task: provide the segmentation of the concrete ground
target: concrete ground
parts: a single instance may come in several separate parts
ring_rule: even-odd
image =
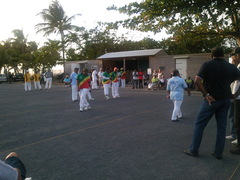
[[[213,118],[205,130],[203,140],[199,152],[200,156],[195,158],[186,155],[181,152],[188,148],[191,142],[192,133],[194,120],[197,114],[202,98],[200,92],[193,92],[191,97],[186,96],[182,105],[184,119],[176,123],[170,122],[173,105],[171,101],[166,98],[166,91],[151,91],[144,89],[119,88],[121,98],[105,100],[103,94],[103,89],[93,90],[91,95],[96,99],[90,102],[92,109],[84,112],[79,112],[78,102],[71,102],[71,90],[63,85],[54,85],[50,92],[43,90],[34,90],[30,92],[25,92],[22,84],[0,84],[0,158],[2,159],[13,150],[19,154],[27,169],[27,176],[35,180],[60,180],[64,179],[71,180],[176,180],[240,180],[239,157],[228,152],[232,145],[227,140],[223,160],[218,160],[210,155],[213,148],[216,135],[216,124]]]

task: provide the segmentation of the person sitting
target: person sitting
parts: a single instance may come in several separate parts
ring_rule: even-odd
[[[12,152],[6,157],[5,161],[1,161],[0,159],[0,167],[1,171],[0,175],[0,179],[5,180],[24,180],[26,177],[26,170],[24,165],[20,159],[19,158],[18,154],[14,152]]]
[[[68,75],[67,74],[63,81],[65,83],[65,87],[70,87],[70,79]]]
[[[157,75],[153,75],[152,80],[151,78],[151,83],[149,83],[148,87],[149,91],[151,89],[157,90],[159,83],[158,85],[159,81],[159,78],[158,80]]]

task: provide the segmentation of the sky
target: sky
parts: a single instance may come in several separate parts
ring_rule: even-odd
[[[36,24],[44,22],[42,18],[36,15],[44,9],[48,9],[51,0],[2,0],[0,8],[0,21],[1,25],[0,32],[0,41],[4,41],[13,36],[12,32],[14,29],[18,29],[22,30],[28,41],[35,41],[39,43],[47,41],[47,38],[40,34],[36,34],[35,26]],[[77,16],[75,20],[71,22],[73,25],[82,26],[89,30],[97,26],[97,22],[113,22],[117,20],[124,20],[128,16],[120,14],[116,11],[109,11],[105,9],[113,4],[120,7],[127,4],[131,2],[140,2],[143,0],[58,0],[62,6],[68,17],[77,14],[81,14],[81,16]],[[140,40],[147,36],[156,40],[160,40],[168,35],[164,33],[160,33],[155,35],[149,32],[150,33],[137,32],[135,31],[129,35],[125,34],[129,40]],[[122,31],[118,34],[126,33],[126,31]],[[52,35],[50,38],[52,39]]]

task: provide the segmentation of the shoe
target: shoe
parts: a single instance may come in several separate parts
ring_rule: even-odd
[[[89,98],[89,100],[96,100],[93,98]]]
[[[88,107],[86,107],[82,110],[88,110]]]
[[[198,152],[196,152],[194,153],[189,150],[184,150],[183,153],[185,153],[185,154],[190,156],[197,157],[198,156]]]
[[[213,152],[210,154],[216,158],[216,159],[221,160],[222,158],[222,156],[218,156]]]
[[[116,98],[116,96],[112,97],[115,98]]]
[[[119,94],[118,96],[115,97],[120,98]]]
[[[178,117],[178,119],[183,119],[183,116],[179,116],[181,117]]]
[[[235,138],[231,135],[227,136],[224,138],[227,140],[235,140],[237,138]]]
[[[229,151],[230,153],[240,155],[240,149],[238,148],[234,148],[236,149],[230,149]]]
[[[84,109],[80,108],[80,112],[83,112],[83,110]]]
[[[233,144],[238,144],[238,140],[237,139],[231,142]]]
[[[105,96],[105,97],[107,100],[111,98],[109,96]]]

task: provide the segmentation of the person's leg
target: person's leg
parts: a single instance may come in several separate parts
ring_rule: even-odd
[[[35,91],[37,88],[37,82],[35,80],[34,83]]]
[[[173,110],[171,119],[172,121],[176,121],[177,119],[177,101],[173,100],[172,100],[174,105],[174,109]]]
[[[31,91],[31,82],[29,82],[27,83],[28,91]]]
[[[25,81],[24,86],[25,91],[28,91],[27,82],[26,83]]]
[[[84,105],[83,106],[82,93],[82,89],[80,89],[79,94],[80,103],[79,101],[80,111],[83,111]]]
[[[192,144],[191,144],[189,149],[191,153],[198,153],[198,149],[199,149],[201,143],[204,130],[209,121],[212,117],[214,114],[214,109],[213,111],[211,104],[210,106],[206,100],[204,100],[200,108],[200,110],[198,114],[197,118],[195,122],[193,134],[192,140]]]
[[[115,98],[116,98],[116,87],[118,84],[114,82],[112,84],[112,97]]]
[[[178,101],[176,102],[177,106],[176,104],[177,108],[177,116],[178,118],[182,118],[181,106],[183,101]]]
[[[52,78],[49,78],[49,89],[51,89],[52,85]]]
[[[236,131],[238,143],[237,145],[240,150],[240,100],[235,100],[234,103],[234,123]]]
[[[39,80],[37,83],[38,88],[41,89],[41,85]]]
[[[236,138],[236,130],[234,124],[234,103],[232,100],[230,106],[228,113],[228,118],[230,122],[230,136],[226,136],[227,140],[229,137],[231,140]]]
[[[84,110],[88,110],[89,104],[87,100],[87,94],[89,91],[89,89],[84,88],[83,90],[82,88],[81,94],[81,98]]]
[[[215,146],[214,153],[217,157],[222,157],[222,155],[225,143],[226,129],[227,116],[230,105],[230,100],[220,100],[222,101],[220,105],[219,103],[219,107],[217,107],[217,109],[215,113],[215,118],[217,122],[217,133],[216,142]]]
[[[49,78],[46,78],[45,90],[46,89],[47,89],[49,85]]]
[[[14,152],[11,153],[6,157],[4,162],[9,165],[16,169],[19,175],[18,180],[24,180],[26,177],[26,169],[24,165],[20,159],[19,158],[18,154]]]

